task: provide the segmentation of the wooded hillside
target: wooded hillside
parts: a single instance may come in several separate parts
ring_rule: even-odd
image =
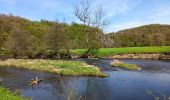
[[[89,41],[88,47],[93,48],[98,48],[121,47],[133,47],[156,46],[170,46],[170,25],[160,25],[156,24],[152,25],[148,25],[130,29],[120,31],[115,33],[105,34],[99,29],[93,27],[87,26],[86,35],[84,32],[84,25],[80,24],[78,24],[74,22],[70,25],[64,22],[60,22],[58,21],[54,22],[45,20],[41,20],[40,22],[36,21],[31,21],[27,19],[11,15],[2,15],[1,13],[0,18],[0,53],[12,54],[14,58],[15,57],[25,57],[23,56],[32,57],[38,57],[44,55],[48,57],[57,56],[59,56],[59,50],[63,50],[64,49],[66,53],[69,53],[69,49],[86,48],[87,48],[86,37],[88,37]]]
[[[154,24],[150,24],[152,25],[147,25],[143,26],[130,29],[124,30],[114,33],[107,34],[106,36],[111,38],[114,42],[117,47],[135,47],[152,46],[169,46],[170,44],[170,25],[164,25]]]
[[[39,55],[41,55],[46,51],[58,50],[63,49],[86,48],[87,47],[86,42],[85,34],[83,28],[84,30],[84,25],[78,24],[74,22],[70,25],[64,22],[60,22],[56,20],[56,22],[49,21],[45,20],[41,20],[40,22],[36,21],[31,21],[27,19],[11,15],[0,15],[0,51],[4,51],[9,54],[10,53],[14,55],[15,56],[21,56],[28,55],[32,57]],[[99,29],[92,27],[87,26],[90,31],[91,32],[86,32],[88,37],[89,38],[91,47],[97,48],[100,47],[107,47],[108,44],[113,43],[108,41],[105,37],[104,33]],[[94,34],[91,33],[94,32]]]

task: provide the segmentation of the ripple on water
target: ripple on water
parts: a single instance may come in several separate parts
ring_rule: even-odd
[[[0,68],[0,81],[2,78],[3,85],[12,89],[21,89],[22,96],[28,96],[35,100],[62,100],[66,97],[65,95],[71,93],[75,94],[76,98],[81,97],[86,100],[154,100],[151,96],[146,94],[146,89],[152,90],[155,95],[159,95],[158,91],[163,91],[166,95],[170,95],[170,86],[169,88],[170,80],[170,61],[164,60],[159,60],[137,59],[119,59],[125,62],[139,65],[142,69],[139,71],[128,71],[123,69],[115,68],[110,67],[110,62],[114,59],[77,59],[84,62],[98,66],[104,71],[110,75],[110,77],[104,78],[94,77],[72,76],[61,76],[54,74],[47,73],[29,70],[24,69],[8,68]],[[31,87],[27,85],[27,81],[36,76],[43,80],[42,83],[35,87]]]

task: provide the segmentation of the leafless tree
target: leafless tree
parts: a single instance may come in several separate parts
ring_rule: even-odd
[[[74,14],[82,23],[83,21],[84,28],[84,32],[86,35],[86,42],[88,48],[89,42],[87,28],[90,24],[91,22],[90,16],[91,10],[90,12],[91,4],[90,0],[82,0],[80,3],[80,4],[74,6]]]
[[[84,28],[84,32],[86,35],[86,42],[88,50],[82,57],[87,57],[89,52],[92,51],[90,50],[99,46],[95,46],[100,44],[96,42],[101,41],[99,40],[101,36],[99,35],[103,33],[98,33],[102,31],[103,31],[105,25],[106,26],[108,24],[106,20],[105,19],[105,15],[102,7],[97,8],[94,12],[91,9],[91,4],[90,0],[82,0],[79,5],[74,6],[74,13],[77,18],[82,22],[83,22]],[[89,39],[88,34],[91,34],[91,36]],[[97,41],[94,40],[98,39],[97,40]]]
[[[94,17],[92,21],[92,26],[96,28],[97,29],[98,29],[103,32],[107,25],[109,25],[109,21],[106,19],[106,15],[102,6],[101,6],[97,7],[97,8],[94,13]],[[102,33],[97,32],[99,31],[96,31],[92,33],[95,33],[95,35],[98,41],[98,44],[102,43],[102,46],[108,45],[112,45],[113,43]]]
[[[94,15],[94,17],[92,23],[92,25],[96,28],[101,29],[103,32],[103,30],[105,27],[105,26],[109,24],[109,21],[105,19],[105,15],[106,15],[104,12],[103,7],[99,7],[95,10]]]

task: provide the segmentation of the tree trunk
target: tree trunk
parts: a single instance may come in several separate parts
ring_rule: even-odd
[[[91,48],[90,48],[79,58],[88,58],[90,55]]]

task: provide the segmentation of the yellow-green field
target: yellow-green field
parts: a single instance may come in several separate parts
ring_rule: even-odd
[[[92,51],[92,54],[99,57],[104,57],[120,54],[145,54],[160,53],[170,53],[170,46],[159,46],[155,47],[132,47],[116,48],[101,48],[97,50]],[[72,55],[81,55],[88,50],[86,49],[72,49],[71,51]]]

